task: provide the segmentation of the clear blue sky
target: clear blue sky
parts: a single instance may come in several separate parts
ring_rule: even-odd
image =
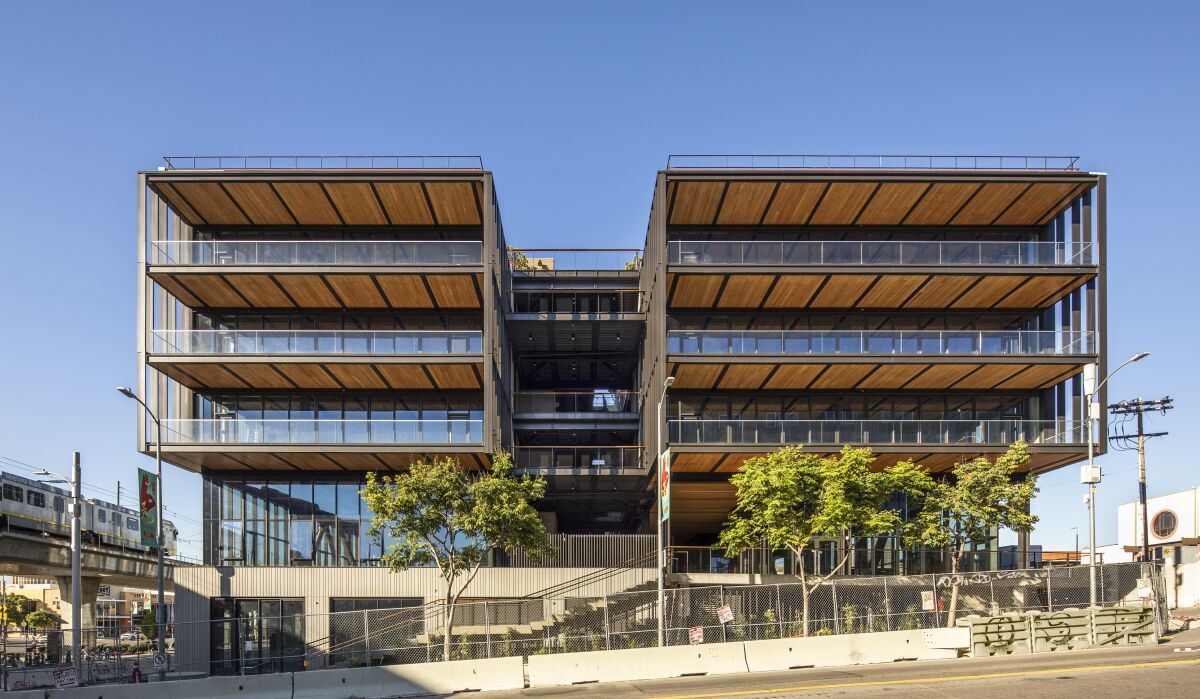
[[[1200,64],[1194,38],[1200,19],[1195,3],[958,3],[683,2],[525,3],[5,3],[0,12],[0,321],[0,455],[65,470],[72,449],[83,452],[85,480],[111,490],[118,479],[131,488],[136,466],[153,463],[134,452],[133,406],[112,388],[134,380],[135,171],[159,166],[162,154],[479,154],[496,176],[509,241],[522,246],[588,245],[639,246],[643,240],[653,177],[670,152],[1079,154],[1084,168],[1109,172],[1110,350],[1114,363],[1140,349],[1154,355],[1113,379],[1113,397],[1174,395],[1180,407],[1149,425],[1173,434],[1150,445],[1151,494],[1200,485],[1187,439],[1197,416],[1195,286],[1200,255],[1194,206]],[[1086,543],[1086,519],[1076,467],[1044,476],[1035,542],[1069,549],[1077,525]],[[1100,544],[1115,539],[1114,506],[1136,496],[1135,458],[1119,452],[1102,459],[1108,475],[1101,487]],[[164,498],[185,538],[199,534],[199,477],[168,466]]]

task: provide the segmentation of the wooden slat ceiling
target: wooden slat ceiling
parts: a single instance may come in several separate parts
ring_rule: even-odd
[[[481,222],[482,183],[478,181],[387,181],[371,180],[251,181],[239,179],[170,180],[152,177],[151,185],[168,205],[192,226],[219,225],[287,225],[310,226],[343,225],[381,226],[394,225],[450,226],[480,226]]]
[[[478,469],[490,464],[490,456],[485,452],[424,452],[418,447],[411,449],[399,447],[373,446],[370,451],[337,451],[337,445],[323,445],[320,452],[296,451],[297,447],[286,445],[271,446],[269,451],[259,450],[241,450],[229,445],[222,445],[222,451],[185,451],[164,446],[163,459],[179,467],[196,472],[207,470],[232,471],[270,471],[274,472],[309,471],[335,472],[400,471],[419,460],[428,460],[436,457],[451,456],[469,468]]]
[[[482,307],[479,274],[417,274],[389,271],[372,274],[301,273],[283,272],[269,274],[232,272],[223,274],[197,273],[186,271],[152,271],[150,277],[190,308],[320,309],[477,309]]]
[[[676,309],[903,309],[1037,309],[1049,307],[1088,281],[1091,275],[1029,274],[845,274],[786,273],[777,275],[732,272],[717,274],[691,273],[668,274],[668,307]]]
[[[355,363],[314,361],[308,358],[284,361],[262,362],[222,362],[220,358],[165,362],[153,356],[148,363],[182,385],[198,390],[235,389],[371,390],[482,390],[481,362],[444,364],[363,362]]]
[[[669,225],[786,225],[790,226],[809,225],[997,225],[1028,226],[1044,224],[1064,209],[1075,198],[1094,183],[1034,180],[986,182],[882,181],[796,181],[732,180],[674,180],[668,185]]]
[[[1022,362],[1010,360],[957,363],[926,360],[918,355],[909,357],[863,357],[861,361],[832,363],[825,362],[818,356],[783,357],[778,364],[739,362],[735,357],[726,362],[673,361],[670,366],[670,375],[675,377],[674,388],[684,390],[881,390],[922,389],[926,390],[993,389],[1035,390],[1052,386],[1082,371],[1083,357],[1078,364]]]

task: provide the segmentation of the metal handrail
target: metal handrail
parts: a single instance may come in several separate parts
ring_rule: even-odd
[[[241,330],[195,329],[191,330],[151,330],[152,352],[164,354],[220,354],[243,355],[300,354],[423,355],[477,355],[482,353],[482,330],[281,330],[269,329]]]
[[[342,419],[272,419],[213,418],[209,419],[163,419],[164,444],[386,444],[391,445],[482,444],[482,420],[476,419],[346,420]]]
[[[483,258],[483,244],[479,241],[438,241],[262,240],[199,240],[191,241],[160,240],[151,242],[152,263],[165,264],[220,266],[227,265],[301,265],[314,266],[337,265],[444,265],[448,266],[481,265]]]
[[[517,446],[512,449],[515,467],[520,470],[529,471],[582,470],[617,469],[624,468],[640,468],[643,447],[638,445],[619,445],[573,446]],[[614,453],[620,463],[614,464],[594,464],[578,465],[579,456],[594,456]],[[546,465],[530,465],[524,457],[529,454],[542,454],[549,453],[552,461]],[[553,461],[556,452],[571,455],[571,467],[558,467]],[[632,464],[625,464],[627,454],[635,455]]]
[[[1011,444],[1018,441],[1041,444],[1086,444],[1082,422],[1070,420],[1050,420],[994,419],[926,420],[748,419],[674,419],[668,420],[669,441],[676,445],[689,444],[930,444],[943,445],[966,444]]]
[[[990,265],[999,266],[1022,265],[1094,265],[1092,242],[1069,244],[1051,241],[750,241],[676,240],[668,243],[668,265],[921,265]]]
[[[1016,170],[1077,172],[1079,156],[989,155],[950,155],[816,154],[676,154],[668,156],[667,169],[740,169],[745,168],[816,169],[930,170]]]
[[[677,330],[668,331],[668,353],[688,355],[956,355],[1085,355],[1094,353],[1092,331],[1015,330]]]
[[[289,155],[229,156],[216,155],[212,156],[163,156],[167,170],[196,169],[450,169],[483,170],[482,156],[432,155],[421,156],[347,155],[334,156],[322,155]]]
[[[642,248],[522,248],[510,247],[506,256],[507,261],[513,271],[586,271],[637,270],[641,268],[643,253]],[[530,266],[523,268],[512,268],[512,264],[517,252],[521,254],[529,261]],[[538,261],[548,259],[552,260],[549,265]]]
[[[635,391],[610,391],[596,392],[574,391],[518,391],[513,394],[514,413],[595,413],[599,414],[637,412],[636,400],[639,393]]]

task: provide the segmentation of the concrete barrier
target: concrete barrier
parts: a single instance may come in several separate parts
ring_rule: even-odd
[[[1092,647],[1091,613],[1087,610],[1075,609],[1067,609],[1062,611],[1030,615],[1032,647],[1034,652],[1049,652],[1061,650],[1074,650]]]
[[[983,657],[1031,652],[1030,631],[1030,621],[1028,617],[1020,614],[1009,614],[990,617],[971,617],[961,620],[962,624],[970,629],[970,645],[972,657]]]
[[[1095,646],[1135,645],[1152,644],[1157,642],[1157,631],[1154,624],[1154,610],[1150,608],[1100,608],[1092,610],[1093,637]]]
[[[294,699],[378,699],[389,697],[452,693],[456,692],[519,689],[524,687],[523,657],[518,657],[388,666],[323,670],[294,673]]]
[[[805,667],[821,667],[894,662],[900,660],[933,659],[950,659],[958,656],[958,648],[935,648],[926,645],[921,630],[901,631],[794,638],[773,640],[751,641],[745,643],[747,668],[751,672],[774,671]]]
[[[222,697],[226,699],[242,696],[258,699],[290,699],[293,695],[293,682],[292,673],[226,677],[211,677],[203,679],[133,684],[117,684],[65,689],[47,690],[47,699],[164,699],[206,699],[212,697]]]
[[[562,685],[606,681],[622,681],[667,678],[689,675],[741,673],[748,671],[743,644],[737,642],[669,647],[569,653],[550,655],[533,655],[528,658],[528,670],[529,686]]]
[[[47,690],[43,689],[35,689],[31,690],[23,690],[7,691],[3,693],[4,699],[45,699]]]

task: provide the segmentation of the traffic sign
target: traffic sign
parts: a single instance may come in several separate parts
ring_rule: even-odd
[[[158,652],[153,655],[153,665],[156,670],[162,670],[167,668],[168,664],[168,658],[166,654],[162,652]]]

